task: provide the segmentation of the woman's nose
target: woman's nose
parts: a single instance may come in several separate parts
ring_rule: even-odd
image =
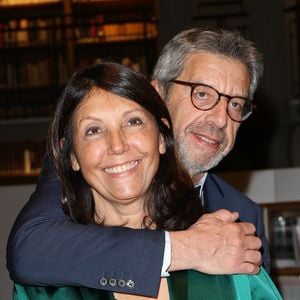
[[[115,133],[110,133],[109,138],[109,146],[108,148],[109,154],[119,154],[117,155],[124,153],[124,152],[129,150],[129,146],[126,135],[124,133],[120,132],[113,132]]]

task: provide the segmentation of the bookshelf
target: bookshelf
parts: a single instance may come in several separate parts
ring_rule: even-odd
[[[157,26],[155,0],[106,0],[84,1],[61,0],[35,1],[24,0],[0,0],[0,132],[9,130],[9,123],[21,124],[20,129],[34,118],[37,127],[40,119],[44,127],[45,120],[49,120],[54,109],[56,101],[62,90],[69,76],[77,67],[109,59],[125,64],[145,74],[150,74],[156,59],[157,51]],[[37,137],[24,134],[19,142],[32,143]],[[0,183],[4,175],[10,176],[14,171],[3,171],[0,165]],[[16,141],[6,141],[3,137],[7,134],[1,134],[0,142],[9,144]],[[24,165],[24,153],[14,159],[22,161],[19,165]],[[7,152],[5,146],[0,152]]]

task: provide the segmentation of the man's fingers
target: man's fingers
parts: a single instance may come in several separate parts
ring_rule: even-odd
[[[255,226],[251,223],[241,222],[242,223],[237,223],[240,227],[245,235],[254,235],[256,231],[256,230]]]
[[[244,258],[244,262],[250,263],[256,265],[261,265],[262,259],[262,255],[261,255],[260,251],[248,250],[245,253]]]
[[[240,272],[238,273],[245,274],[253,274],[251,275],[257,274],[260,270],[260,265],[257,265],[249,263],[244,263],[242,264],[241,264],[240,268]]]
[[[197,225],[197,223],[202,223],[203,221],[207,221],[214,222],[218,221],[225,224],[226,223],[233,223],[237,220],[239,216],[238,212],[231,212],[225,209],[221,209],[217,211],[212,213],[205,214],[201,217],[199,219],[195,225]],[[235,223],[236,230],[240,230],[246,235],[254,235],[256,231],[256,230],[255,226],[251,223],[243,222],[239,222],[241,223]]]
[[[246,236],[244,240],[244,248],[251,250],[259,250],[262,246],[262,242],[260,238],[255,236]]]
[[[200,219],[200,220],[207,219],[219,219],[220,221],[227,222],[234,222],[238,219],[239,215],[238,212],[231,212],[225,209],[221,209],[217,211],[212,213],[206,214],[203,215]]]

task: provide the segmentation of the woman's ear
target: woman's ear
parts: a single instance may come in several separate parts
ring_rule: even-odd
[[[78,162],[74,153],[72,152],[70,156],[71,162],[71,164],[73,171],[79,171],[80,169],[79,163]]]

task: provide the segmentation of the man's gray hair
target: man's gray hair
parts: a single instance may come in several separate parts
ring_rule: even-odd
[[[207,52],[234,59],[242,63],[247,67],[250,77],[249,98],[252,99],[260,78],[262,76],[263,70],[262,56],[251,41],[247,40],[236,30],[203,30],[200,28],[194,28],[192,29],[184,30],[169,41],[165,46],[162,51],[154,69],[153,75],[153,79],[157,80],[161,83],[165,93],[167,93],[171,80],[179,77],[184,67],[185,61],[188,55],[201,52]]]

